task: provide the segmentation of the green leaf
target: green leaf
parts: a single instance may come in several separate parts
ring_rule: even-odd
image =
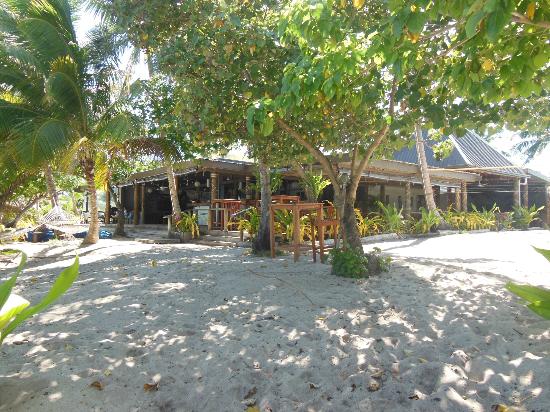
[[[4,339],[5,337],[28,318],[42,311],[54,302],[67,291],[77,277],[79,272],[79,260],[77,255],[73,264],[69,267],[63,270],[58,277],[50,290],[44,298],[36,305],[27,308],[18,314],[15,318],[2,332],[0,336],[0,344]]]
[[[489,15],[486,21],[486,35],[487,39],[493,42],[497,40],[498,36],[506,24],[507,20],[506,15],[502,9],[498,9]]]
[[[468,38],[472,37],[477,34],[477,28],[482,19],[486,16],[484,11],[477,11],[479,12],[475,13],[469,17],[466,23],[465,28],[466,34]]]
[[[543,302],[535,302],[527,306],[529,308],[536,313],[542,317],[546,319],[550,319],[550,301],[545,301]]]
[[[29,306],[30,302],[23,298],[15,294],[10,294],[9,298],[2,309],[0,309],[0,331],[4,328],[7,323],[15,316],[27,307]]]
[[[521,285],[510,282],[506,283],[506,288],[513,293],[517,295],[531,303],[540,302],[550,302],[550,291],[543,288],[527,285]]]
[[[547,55],[543,54],[545,53],[540,53],[533,57],[533,65],[534,65],[536,69],[538,69],[542,67],[547,63],[548,59]]]
[[[74,78],[68,75],[67,73],[59,71],[51,74],[47,82],[47,88],[49,93],[55,100],[59,104],[68,112],[74,114],[79,114],[82,120],[85,120],[84,107],[84,103],[78,87]]]
[[[533,247],[535,250],[536,251],[542,255],[549,261],[550,261],[550,250],[543,249],[539,248]]]
[[[21,251],[22,254],[20,262],[16,270],[16,273],[9,279],[5,282],[0,285],[0,311],[6,302],[10,295],[12,289],[15,284],[17,278],[22,271],[25,264],[27,260],[27,255]]]
[[[411,33],[417,34],[421,32],[425,24],[426,20],[426,14],[422,13],[414,12],[415,13],[411,13],[407,21],[407,27]]]

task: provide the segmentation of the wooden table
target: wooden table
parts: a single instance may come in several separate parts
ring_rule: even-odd
[[[300,252],[302,250],[309,250],[310,247],[301,245],[300,232],[300,214],[305,212],[310,216],[311,228],[311,248],[313,252],[313,261],[316,262],[315,222],[315,219],[312,218],[312,214],[316,213],[318,217],[322,217],[323,211],[323,203],[296,203],[292,204],[274,204],[270,206],[270,239],[271,257],[274,258],[276,254],[275,229],[275,210],[290,210],[293,214],[293,236],[292,243],[287,246],[280,246],[280,248],[293,251],[295,262],[299,260]]]
[[[300,196],[290,195],[272,195],[272,202],[278,204],[300,203]]]

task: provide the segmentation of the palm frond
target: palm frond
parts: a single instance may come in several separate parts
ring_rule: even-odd
[[[14,141],[8,150],[12,157],[19,164],[25,166],[31,166],[41,164],[54,158],[60,153],[67,149],[72,143],[75,137],[70,126],[66,123],[62,121],[54,119],[47,119],[39,125],[33,133],[26,133]]]
[[[82,121],[86,121],[85,105],[81,95],[81,90],[78,86],[74,78],[70,77],[66,72],[53,72],[47,80],[47,87],[48,93],[53,99],[57,103],[67,112],[80,117]]]
[[[61,56],[71,54],[71,50],[66,39],[56,29],[56,27],[47,21],[35,18],[26,18],[18,23],[18,27],[32,46],[40,55],[42,60],[46,62],[50,62]]]

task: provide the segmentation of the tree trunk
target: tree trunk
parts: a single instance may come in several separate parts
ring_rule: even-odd
[[[43,198],[43,196],[38,196],[27,203],[16,215],[13,219],[5,224],[6,229],[7,228],[15,228],[17,225],[19,221],[27,211],[33,207],[37,202]]]
[[[168,181],[172,208],[172,220],[174,224],[181,220],[181,209],[178,196],[176,183],[176,179],[172,164],[168,159],[165,159],[165,167]]]
[[[47,164],[44,170],[46,185],[52,208],[59,206],[59,200],[57,191],[54,179],[52,170],[50,166]]]
[[[85,178],[87,185],[87,189],[89,197],[90,214],[88,232],[82,243],[83,245],[94,244],[98,242],[99,238],[99,220],[98,215],[97,192],[95,184],[95,177],[94,164],[92,159],[85,159],[83,162]]]
[[[345,191],[343,188],[334,191],[334,202],[337,212],[340,225],[340,232],[343,242],[342,247],[355,249],[362,252],[362,245],[355,214],[355,208],[356,192],[352,191],[346,181]]]
[[[108,188],[115,203],[117,210],[117,223],[114,234],[115,236],[126,237],[125,228],[125,219],[123,207],[122,203],[117,193],[115,188],[109,183]]]
[[[71,197],[72,207],[72,211],[75,216],[79,217],[81,214],[81,212],[78,206],[78,203],[73,191],[72,190],[70,195]]]
[[[270,217],[271,193],[270,168],[261,159],[259,162],[259,168],[261,191],[261,214],[260,223],[257,235],[253,245],[254,252],[270,251],[270,236],[269,227]]]
[[[420,124],[417,122],[415,125],[415,129],[416,147],[423,187],[427,208],[429,211],[433,211],[437,213],[437,207],[435,201],[425,153],[424,141]]]

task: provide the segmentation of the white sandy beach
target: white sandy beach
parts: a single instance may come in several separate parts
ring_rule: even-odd
[[[12,411],[239,411],[255,405],[262,411],[491,411],[492,405],[503,404],[520,411],[550,411],[550,322],[539,318],[503,288],[506,281],[512,280],[550,287],[550,264],[529,245],[550,248],[549,231],[464,234],[375,244],[395,259],[390,272],[362,281],[332,277],[328,265],[313,264],[305,257],[296,265],[289,256],[272,259],[251,257],[246,249],[185,245],[149,245],[130,241],[102,240],[95,246],[77,250],[81,259],[81,274],[75,285],[49,312],[38,315],[7,338],[0,350],[0,410]],[[60,269],[70,264],[79,244],[75,242],[17,245],[29,254],[29,264],[18,282],[17,292],[34,302],[45,293]],[[3,281],[14,266],[2,266],[0,277]],[[157,384],[159,390],[144,390],[144,384]]]

